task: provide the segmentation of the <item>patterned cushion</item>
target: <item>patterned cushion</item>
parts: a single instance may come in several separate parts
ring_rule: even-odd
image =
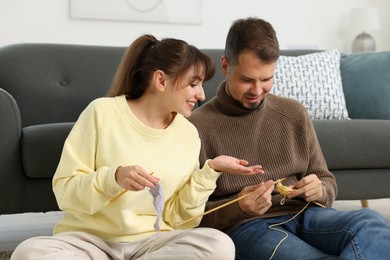
[[[309,114],[312,119],[348,119],[348,112],[346,108],[346,104],[343,90],[340,69],[340,53],[337,49],[293,57],[289,56],[280,56],[276,66],[273,89],[270,92],[278,95],[293,98],[302,103],[307,109]]]

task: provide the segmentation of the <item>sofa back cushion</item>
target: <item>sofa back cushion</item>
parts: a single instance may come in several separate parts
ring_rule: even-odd
[[[11,94],[18,104],[21,114],[22,127],[31,125],[62,122],[75,122],[82,111],[93,99],[106,95],[121,58],[126,47],[113,47],[55,44],[40,44],[18,44],[2,47],[0,54],[0,86]]]
[[[390,119],[390,51],[385,51],[381,52],[359,53],[344,55],[341,58],[341,70],[342,82],[346,99],[346,103],[350,118],[357,119]]]

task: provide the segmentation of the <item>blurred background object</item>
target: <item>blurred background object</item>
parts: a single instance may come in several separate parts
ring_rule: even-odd
[[[357,52],[367,52],[376,50],[376,44],[374,38],[366,31],[371,31],[380,30],[381,28],[377,7],[369,7],[367,8],[355,8],[351,10],[351,26],[358,30],[362,30],[362,33],[358,34],[355,38],[352,43],[352,52],[356,53]]]

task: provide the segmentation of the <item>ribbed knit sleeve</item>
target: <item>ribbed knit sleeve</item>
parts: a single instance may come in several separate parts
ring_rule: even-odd
[[[196,110],[189,119],[198,129],[202,143],[200,159],[201,166],[207,158],[212,158],[222,154],[248,160],[250,165],[261,164],[265,171],[265,175],[246,176],[226,174],[222,174],[217,182],[217,188],[210,197],[206,206],[206,210],[216,207],[237,197],[239,192],[246,186],[256,185],[271,179],[275,180],[285,178],[284,184],[290,185],[310,174],[316,174],[323,184],[324,196],[319,202],[327,206],[331,205],[337,194],[337,187],[334,177],[327,168],[313,125],[305,108],[295,100],[269,95],[265,99],[261,107],[256,110],[249,111],[240,108],[223,92],[223,84],[219,87],[217,96]],[[241,212],[237,202],[203,217],[201,226],[215,227],[221,230],[226,230],[254,218]],[[297,198],[287,200],[282,206],[280,202],[283,197],[275,192],[272,196],[273,205],[262,217],[269,217],[297,212],[305,206],[306,202]]]

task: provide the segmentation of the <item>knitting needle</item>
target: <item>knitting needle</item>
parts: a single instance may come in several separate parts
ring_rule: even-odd
[[[208,214],[213,212],[224,207],[229,205],[242,199],[248,196],[256,191],[257,190],[255,190],[251,192],[241,196],[237,198],[227,202],[219,206],[207,211],[202,214],[191,218],[181,222],[174,224],[174,226],[175,228],[180,226],[181,225],[191,221]],[[278,180],[279,181],[283,180],[286,178],[282,178],[284,179]],[[274,184],[277,184],[277,181],[275,181]]]
[[[242,199],[247,196],[248,196],[254,192],[254,191],[251,192],[246,194],[230,201],[212,209],[203,213],[203,214],[190,218],[181,222],[177,223],[174,224],[174,228],[176,228],[186,223],[194,220],[198,218],[213,212],[224,207],[229,205]]]
[[[124,189],[126,190],[124,190],[120,193],[114,197],[109,201],[111,203],[117,199],[129,190]]]
[[[120,193],[114,197],[109,201],[111,203],[120,197],[128,191],[129,190],[124,189],[126,190],[124,190]],[[153,172],[151,172],[150,175],[153,175]]]
[[[213,212],[227,206],[240,200],[246,197],[255,192],[256,191],[251,191],[253,192],[248,193],[237,198],[227,202],[219,206],[205,212],[197,216],[195,216],[181,222],[177,223],[174,224],[174,228],[176,228],[184,224],[194,220],[198,218]],[[317,202],[311,202],[321,207],[325,207],[325,206]],[[273,182],[276,184],[279,182],[280,182],[286,178],[284,178]]]
[[[325,208],[325,205],[322,204],[318,202],[314,201],[312,202],[310,203],[312,203],[323,208]]]

